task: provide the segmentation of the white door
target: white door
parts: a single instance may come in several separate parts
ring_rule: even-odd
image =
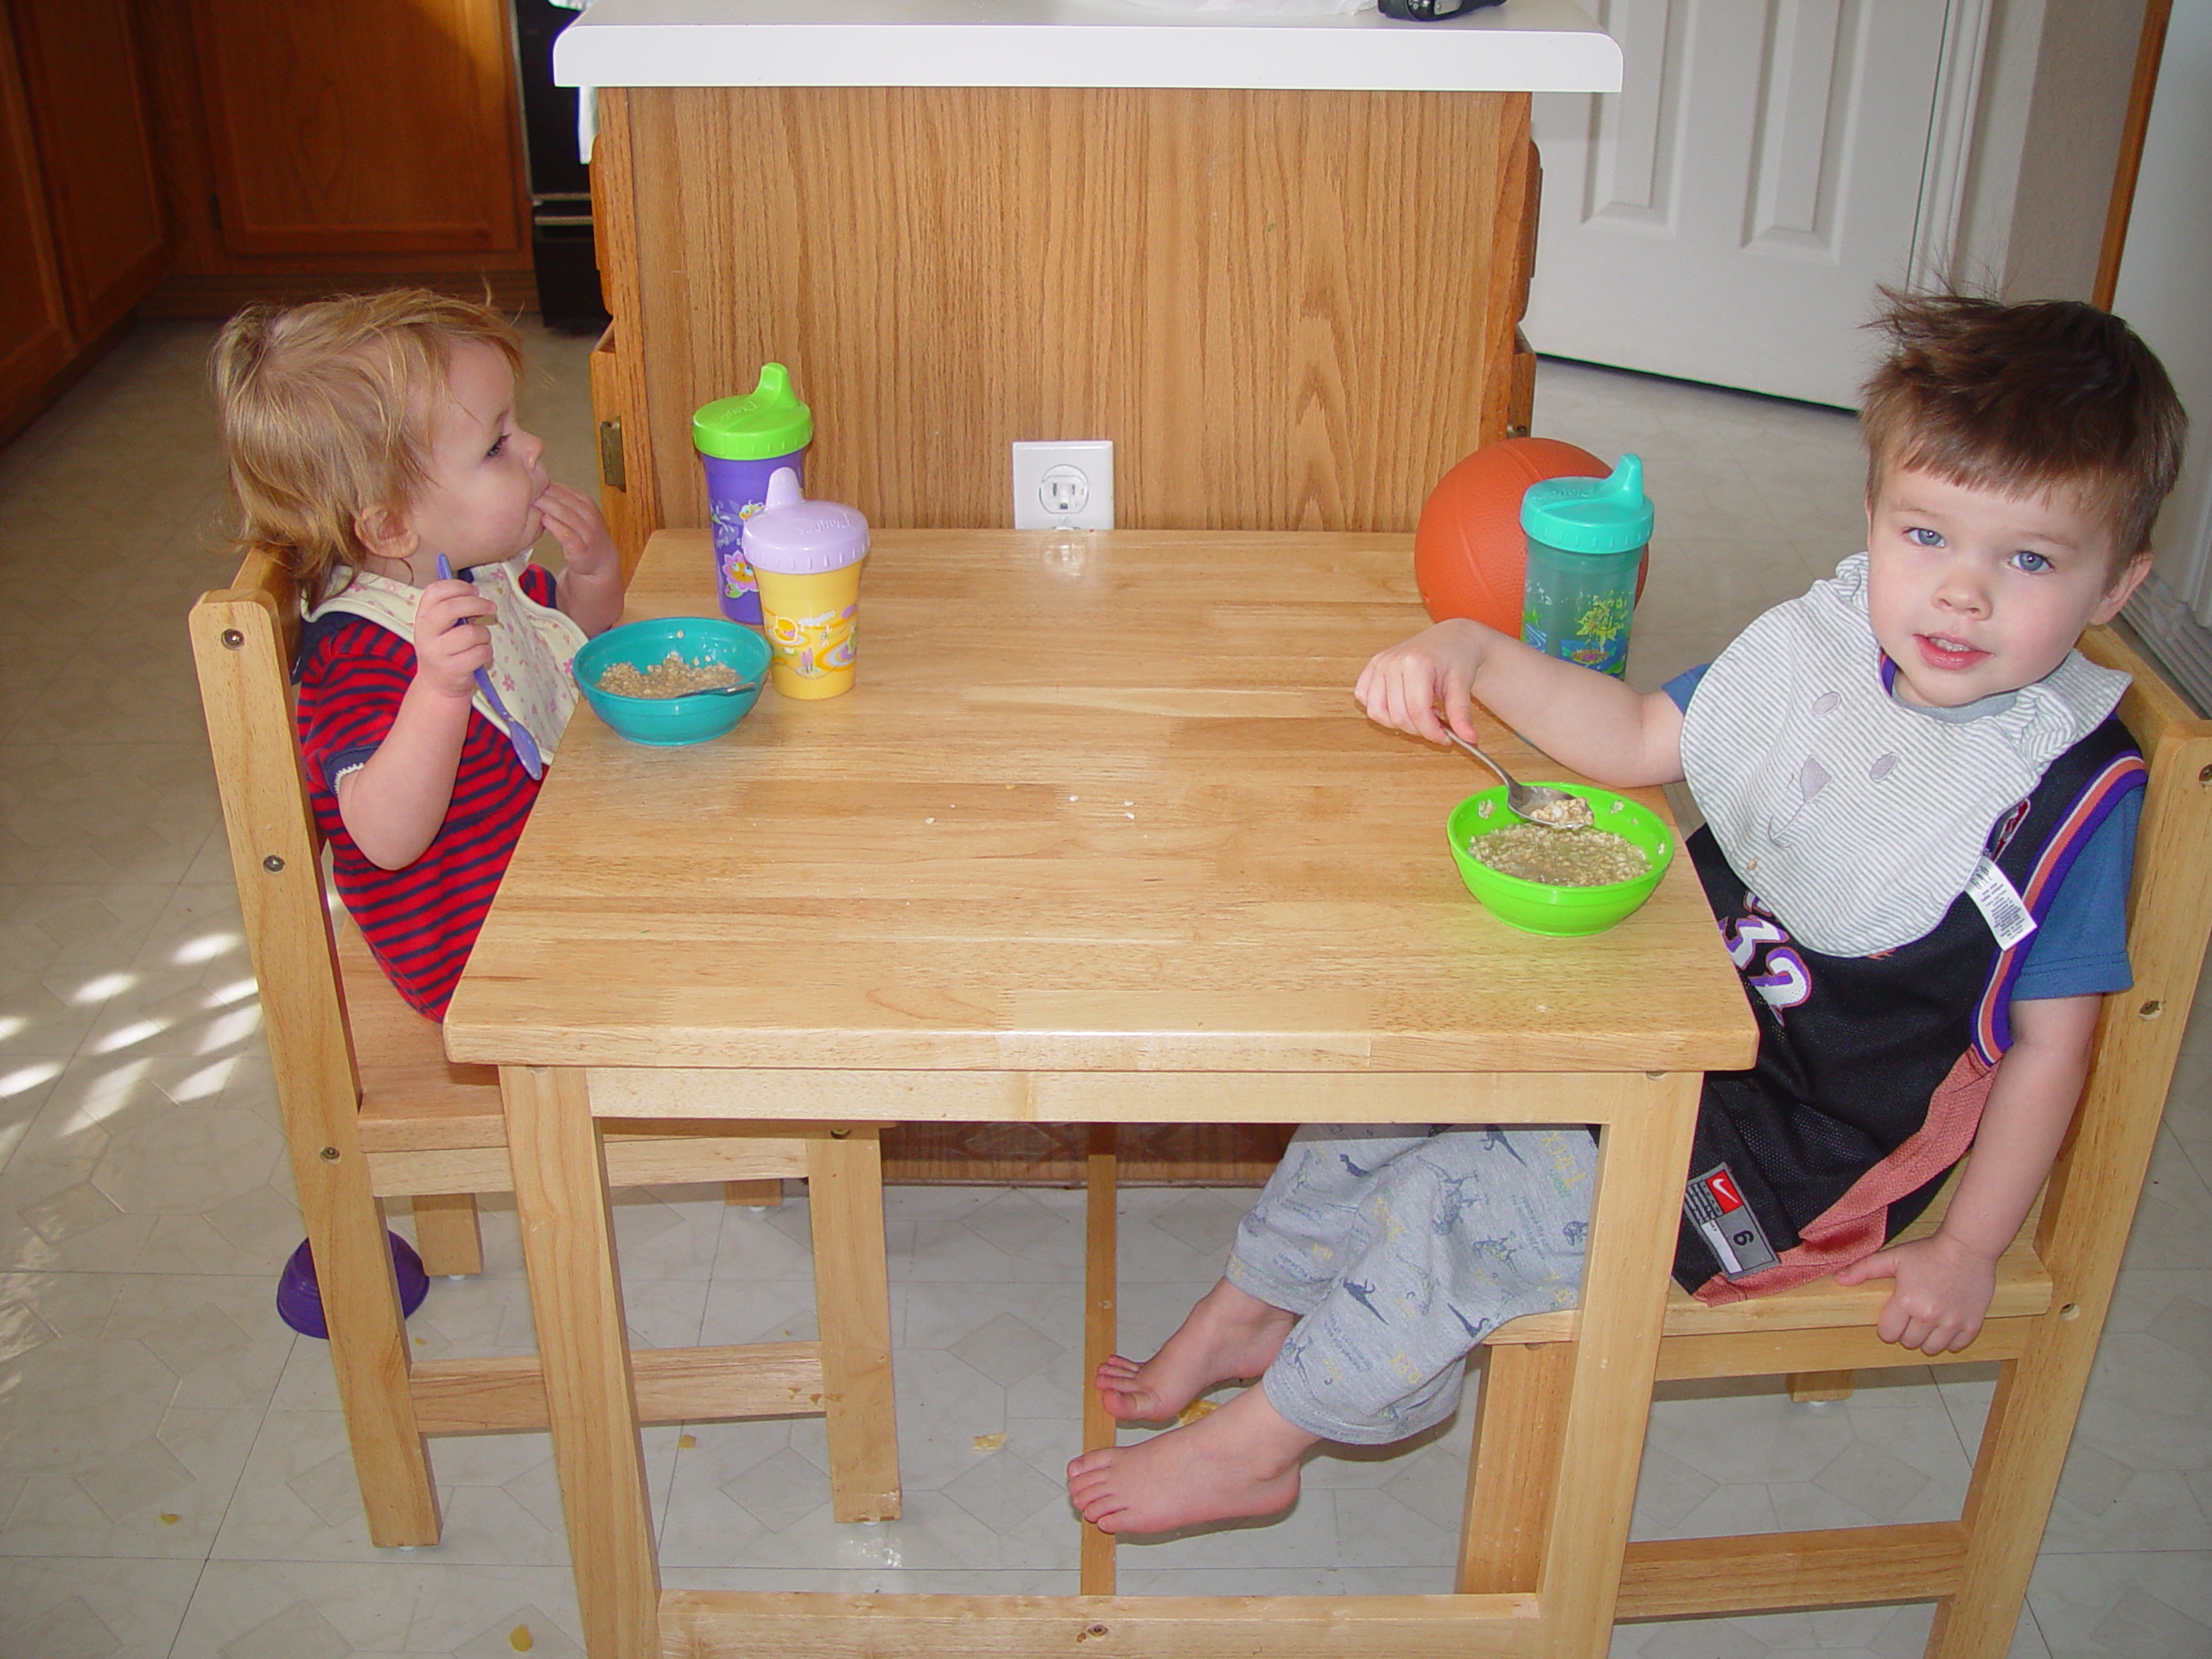
[[[1922,205],[1948,9],[1940,0],[1599,0],[1600,21],[1624,48],[1625,84],[1618,94],[1536,94],[1533,123],[1544,167],[1542,207],[1527,335],[1537,352],[1850,407],[1875,348],[1859,328],[1875,305],[1874,285],[1907,280]]]

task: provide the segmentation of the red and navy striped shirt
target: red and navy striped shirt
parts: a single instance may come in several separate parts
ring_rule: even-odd
[[[381,869],[362,853],[343,824],[334,784],[340,774],[365,762],[388,734],[416,670],[412,643],[367,618],[340,612],[307,623],[300,644],[296,718],[313,811],[332,849],[337,890],[373,955],[405,1001],[429,1018],[442,1020],[540,787],[523,769],[505,734],[473,708],[445,820],[427,849],[404,869]],[[550,574],[533,563],[520,574],[523,591],[539,604],[554,605],[556,586]]]

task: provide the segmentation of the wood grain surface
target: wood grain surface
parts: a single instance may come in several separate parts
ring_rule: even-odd
[[[395,8],[302,8],[275,0],[192,0],[192,22],[221,245],[232,255],[365,255],[514,250],[526,242],[508,20],[499,0],[421,0]]]
[[[8,10],[38,146],[56,258],[73,333],[82,342],[123,320],[162,274],[169,262],[155,162],[141,91],[143,51],[128,0],[13,0]],[[10,253],[9,264],[33,263],[30,249]]]
[[[912,1659],[916,1655],[958,1655],[963,1659],[1023,1659],[1095,1651],[1139,1655],[1155,1659],[1408,1659],[1408,1656],[1448,1655],[1513,1659],[1541,1653],[1550,1625],[1528,1596],[1052,1596],[669,1591],[660,1601],[661,1659],[772,1654],[782,1659]]]
[[[808,484],[891,526],[1010,524],[1009,442],[1018,440],[1110,438],[1116,445],[1116,523],[1132,527],[1409,530],[1429,489],[1447,467],[1511,424],[1513,330],[1526,302],[1532,153],[1527,94],[1122,89],[716,88],[607,92],[620,128],[597,162],[611,308],[639,328],[655,480],[640,499],[652,526],[707,522],[689,421],[699,404],[752,389],[762,361],[785,362],[817,418]]]
[[[450,1009],[446,1044],[456,1059],[605,1067],[1450,1073],[1728,1069],[1751,1058],[1752,1022],[1686,860],[1637,916],[1589,940],[1545,939],[1506,928],[1463,890],[1442,836],[1452,805],[1485,781],[1468,761],[1368,723],[1348,690],[1361,662],[1421,620],[1404,537],[1342,535],[883,531],[863,577],[858,688],[830,702],[763,702],[726,738],[673,751],[628,745],[580,707]],[[701,609],[710,566],[702,534],[658,536],[630,592],[632,615]],[[1484,719],[1507,765],[1540,779],[1561,772]],[[1237,1110],[1222,1115],[1281,1122],[1310,1115]]]

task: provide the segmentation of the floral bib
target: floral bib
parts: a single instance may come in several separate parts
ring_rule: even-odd
[[[569,665],[588,636],[565,613],[537,603],[522,590],[518,576],[531,560],[527,550],[511,561],[474,567],[466,575],[494,607],[497,621],[491,628],[494,659],[486,671],[507,709],[526,727],[543,756],[550,760],[578,696]],[[357,569],[345,588],[308,611],[309,620],[334,612],[363,616],[412,641],[422,590],[403,582]],[[505,735],[508,728],[479,687],[472,699],[472,707]]]

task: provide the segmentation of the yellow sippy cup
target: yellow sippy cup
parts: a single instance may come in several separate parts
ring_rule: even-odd
[[[839,504],[804,499],[795,470],[779,467],[768,480],[765,506],[745,526],[745,551],[760,586],[763,635],[772,649],[772,680],[777,692],[798,699],[824,699],[842,694],[853,685],[856,643],[856,611],[861,564],[869,546],[867,522],[856,510]]]

